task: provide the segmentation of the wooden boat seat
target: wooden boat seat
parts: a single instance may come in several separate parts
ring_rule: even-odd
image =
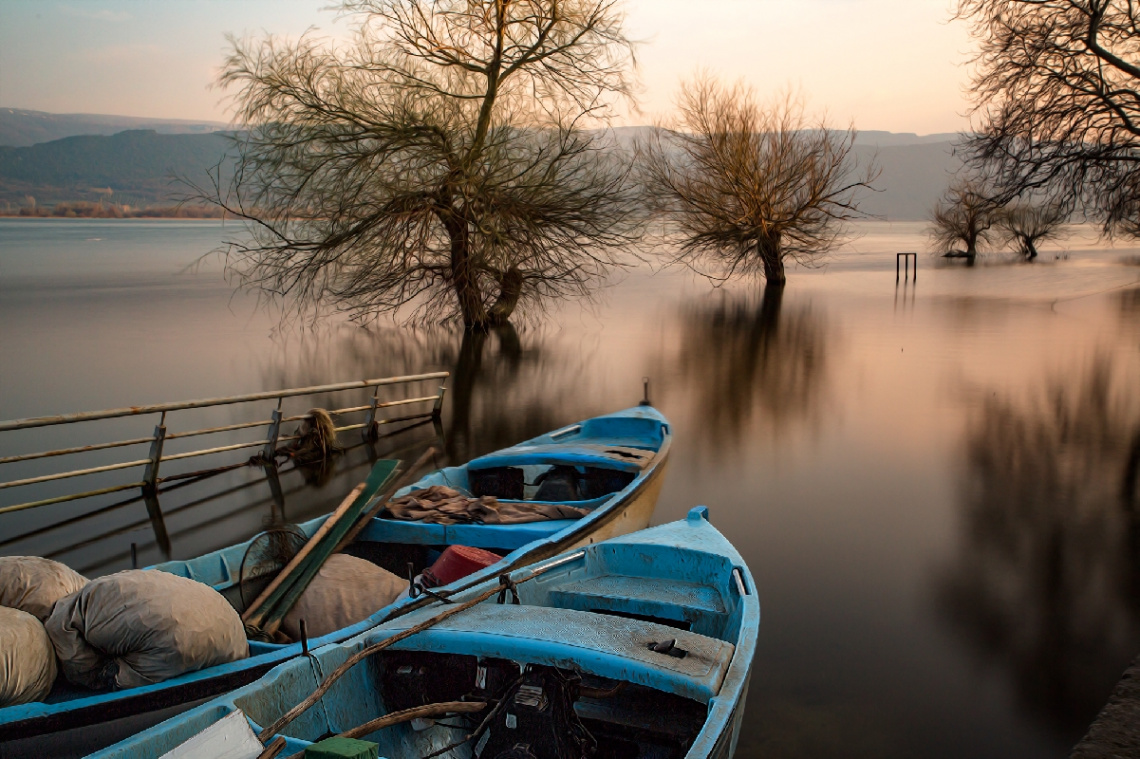
[[[550,598],[552,605],[565,608],[657,618],[699,633],[708,634],[722,629],[726,607],[723,599],[716,589],[705,585],[664,578],[633,577],[622,575],[600,575],[564,585],[551,591]]]
[[[624,680],[706,703],[717,694],[733,656],[735,646],[722,640],[652,622],[579,610],[486,602],[447,619],[401,643],[394,644],[393,649],[410,649],[501,658],[560,667],[572,666],[606,679]],[[427,617],[412,614],[383,626],[368,638],[370,643],[413,625]],[[651,645],[674,639],[676,648],[685,652],[682,657],[652,650]]]

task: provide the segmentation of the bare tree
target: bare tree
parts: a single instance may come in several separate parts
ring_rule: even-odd
[[[1082,210],[1086,217],[1102,222],[1105,232],[1135,233],[1140,215],[1140,67],[1135,60],[1140,38],[1140,6],[1131,0],[959,0],[956,17],[970,22],[979,47],[973,81],[975,133],[964,142],[968,157],[992,175],[1001,203],[1018,196],[1045,195],[1068,210]]]
[[[1003,208],[997,216],[996,222],[998,233],[1004,243],[1016,245],[1020,254],[1031,261],[1038,256],[1037,246],[1046,241],[1062,239],[1068,234],[1064,226],[1070,216],[1062,206],[1044,204],[1038,205],[1018,203]]]
[[[692,264],[699,260],[711,264],[719,277],[762,273],[768,286],[782,286],[786,281],[785,258],[808,264],[833,247],[845,230],[845,222],[859,216],[856,196],[878,176],[873,161],[860,168],[853,153],[855,130],[833,131],[822,121],[809,125],[800,101],[790,96],[769,106],[759,105],[752,90],[742,85],[727,87],[704,75],[684,87],[678,101],[680,116],[670,126],[657,129],[639,147],[647,196],[655,210],[672,220],[683,240],[679,259]]]
[[[931,225],[928,231],[937,251],[948,257],[964,257],[973,262],[980,248],[993,242],[996,236],[995,226],[1000,214],[1000,208],[985,189],[978,183],[968,180],[957,180],[950,186],[931,211]],[[960,243],[965,250],[956,249]]]
[[[294,43],[278,39],[234,40],[219,82],[234,91],[237,121],[250,128],[239,143],[235,179],[229,184],[217,176],[209,194],[224,210],[248,221],[249,235],[230,244],[230,267],[242,283],[301,308],[330,303],[357,316],[409,307],[419,319],[459,317],[467,327],[484,328],[506,322],[521,304],[541,305],[543,298],[589,294],[593,282],[621,261],[618,253],[634,238],[635,207],[627,180],[628,168],[585,127],[605,124],[613,96],[628,95],[632,50],[613,0],[346,0],[341,7],[358,19],[352,42],[338,47],[307,36]]]

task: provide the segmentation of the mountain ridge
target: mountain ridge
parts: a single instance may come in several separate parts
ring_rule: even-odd
[[[74,136],[101,135],[109,136],[123,131],[141,129],[152,129],[161,134],[204,134],[232,129],[229,124],[205,120],[187,120],[96,114],[58,114],[41,111],[5,107],[0,109],[0,146],[24,147]]]
[[[200,183],[208,181],[206,172],[223,160],[234,132],[221,130],[218,122],[165,122],[169,128],[202,128],[199,132],[165,132],[152,128],[134,128],[110,134],[74,135],[24,146],[0,146],[0,211],[11,213],[26,205],[52,205],[63,202],[84,201],[142,206],[174,203],[188,195],[191,188],[177,180],[181,178]],[[961,163],[953,154],[953,134],[929,135],[900,134],[873,130],[860,133],[853,152],[863,164],[874,156],[882,170],[874,192],[865,193],[860,208],[870,216],[892,220],[923,220]],[[617,143],[627,145],[650,127],[621,127],[614,130]],[[17,109],[0,109],[0,129],[4,115]],[[106,124],[120,123],[108,115]]]

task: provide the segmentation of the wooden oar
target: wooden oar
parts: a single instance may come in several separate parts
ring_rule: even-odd
[[[350,657],[339,667],[326,677],[313,693],[260,733],[258,737],[263,743],[279,732],[319,700],[331,687],[334,683],[360,661],[403,640],[431,627],[454,615],[466,610],[500,593],[501,587],[495,587],[466,602],[451,606],[429,619],[379,642],[365,648]]]
[[[315,534],[243,614],[243,621],[248,626],[262,629],[270,634],[274,631],[265,626],[267,621],[276,619],[278,626],[288,607],[283,610],[279,607],[282,598],[292,594],[290,607],[320,567],[332,552],[343,536],[354,524],[356,518],[378,490],[394,476],[400,464],[399,460],[381,459],[374,464],[365,482],[352,491]],[[301,578],[303,582],[299,590],[294,591],[294,587]]]
[[[276,631],[286,614],[304,591],[328,558],[333,554],[340,540],[353,526],[357,518],[366,507],[378,490],[394,476],[400,465],[399,461],[386,459],[375,462],[361,490],[348,508],[323,535],[313,541],[315,545],[310,554],[294,569],[250,618],[270,638]]]
[[[363,516],[359,520],[337,546],[336,551],[340,552],[357,537],[360,532],[386,507],[394,494],[408,483],[415,474],[435,455],[436,451],[435,447],[429,447],[400,477],[390,488],[386,489],[385,493],[378,497],[373,507]]]
[[[284,738],[280,736],[266,746],[262,753],[258,755],[257,759],[273,759],[284,749],[286,742]],[[304,752],[300,752],[297,756],[303,756]]]
[[[312,694],[260,733],[258,739],[263,742],[285,727],[319,700],[331,688],[332,684],[358,663],[369,656],[433,626],[500,593],[515,592],[515,588],[540,576],[547,571],[565,563],[567,559],[562,559],[537,567],[531,568],[528,576],[515,580],[507,573],[499,574],[499,586],[492,588],[465,602],[448,607],[429,619],[379,642],[366,647],[349,658],[325,678]],[[583,550],[576,555],[585,555]]]
[[[277,575],[273,580],[246,609],[242,615],[242,621],[250,625],[258,625],[264,615],[254,613],[271,596],[294,569],[300,565],[316,546],[322,537],[330,530],[349,508],[365,487],[363,481],[351,491],[337,508],[298,552]]]
[[[323,539],[321,545],[314,553],[310,560],[294,573],[295,577],[289,580],[289,586],[277,599],[270,602],[272,609],[261,621],[261,629],[267,635],[271,636],[276,633],[288,612],[296,603],[317,574],[328,557],[349,545],[374,516],[387,505],[392,494],[399,490],[434,453],[434,449],[429,448],[412,467],[405,471],[398,480],[376,499],[375,506],[365,514],[360,514],[366,504],[362,503],[357,511],[342,518]]]

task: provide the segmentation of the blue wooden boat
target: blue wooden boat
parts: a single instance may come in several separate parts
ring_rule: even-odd
[[[470,589],[451,597],[452,604],[437,604],[385,623],[344,643],[329,645],[279,666],[258,681],[198,707],[95,755],[99,759],[139,759],[164,755],[197,757],[179,746],[227,721],[250,733],[233,715],[238,709],[264,744],[282,737],[285,757],[304,750],[315,741],[342,734],[379,743],[379,755],[388,759],[417,759],[436,755],[483,759],[577,757],[656,757],[666,759],[731,756],[736,748],[761,614],[752,577],[736,550],[708,521],[708,509],[698,506],[684,519],[582,548]],[[283,714],[308,697],[320,696],[281,728]],[[407,722],[409,715],[431,713],[433,718]]]
[[[589,510],[586,517],[517,524],[435,524],[374,518],[346,551],[405,576],[409,561],[417,573],[429,565],[445,547],[456,544],[486,549],[504,556],[499,562],[443,588],[444,592],[463,590],[502,572],[541,561],[560,552],[647,527],[653,513],[664,476],[672,436],[665,417],[652,407],[641,406],[608,415],[595,417],[453,467],[437,470],[396,494],[441,484],[474,494],[535,502],[545,493],[531,485],[544,472],[572,467],[592,483],[579,492],[580,500],[558,502]],[[271,668],[302,653],[302,643],[279,644],[250,641],[250,658],[209,668],[145,687],[98,693],[71,686],[61,680],[46,702],[0,708],[0,759],[23,756],[78,757],[108,745],[197,704],[257,679]],[[168,562],[151,567],[210,584],[242,611],[242,597],[249,601],[268,581],[268,576],[253,581],[253,587],[241,588],[241,565],[251,540],[192,560]],[[430,596],[399,600],[357,624],[308,641],[310,647],[343,641],[383,622],[413,612],[431,602]],[[311,536],[324,521],[323,516],[299,526]]]

